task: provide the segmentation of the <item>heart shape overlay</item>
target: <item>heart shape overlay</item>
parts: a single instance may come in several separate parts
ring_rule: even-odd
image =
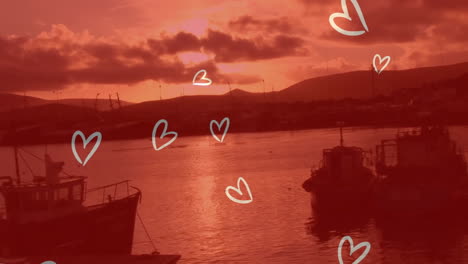
[[[155,125],[152,132],[152,141],[154,149],[158,151],[161,150],[169,145],[175,141],[178,135],[177,132],[167,132],[168,123],[167,120],[163,119],[160,119]],[[173,135],[173,138],[161,146],[159,147],[157,147],[156,140],[156,135],[158,127],[162,124],[164,124],[164,128],[162,133],[160,137],[161,139],[168,135]]]
[[[373,59],[373,66],[375,71],[379,74],[388,66],[391,60],[390,56],[387,56],[383,58],[378,54],[376,54]],[[378,58],[379,60],[379,65],[381,65],[383,61],[387,61],[379,71],[376,64],[376,59]]]
[[[212,136],[218,141],[222,143],[228,131],[230,124],[230,119],[227,117],[225,117],[219,124],[216,120],[212,120],[210,123],[210,129]],[[217,127],[220,132],[222,127],[224,123],[227,123],[222,136],[220,140],[213,130],[213,126],[215,123]]]
[[[329,18],[329,22],[332,27],[338,32],[344,35],[351,36],[359,36],[367,32],[369,32],[369,30],[362,12],[359,3],[355,0],[350,0],[353,5],[356,11],[365,30],[357,31],[351,31],[345,30],[335,24],[335,18],[344,18],[352,22],[352,18],[350,17],[347,5],[346,0],[341,0],[341,4],[343,12],[344,13],[333,13]]]
[[[101,142],[102,138],[102,134],[99,132],[95,132],[92,134],[86,139],[82,131],[77,130],[79,131],[75,131],[72,137],[71,143],[72,147],[72,151],[77,161],[84,166],[87,164],[87,163],[97,150]],[[86,148],[87,144],[92,141],[97,136],[97,140],[95,144],[92,149],[87,156],[84,162],[82,162],[82,161],[76,150],[76,148],[75,143],[77,135],[81,137],[83,141],[83,148]]]
[[[225,191],[226,194],[229,199],[236,203],[243,204],[247,204],[252,202],[253,200],[253,198],[249,187],[246,181],[241,177],[239,177],[237,183],[237,188],[230,186],[227,187]],[[240,185],[241,182],[243,183],[247,191],[250,198],[249,200],[240,200],[235,198],[230,194],[230,190],[232,190],[236,192],[240,195],[243,195],[243,191],[242,193]]]
[[[199,71],[198,71],[195,75],[193,79],[193,85],[202,86],[208,86],[212,84],[212,83],[211,79],[207,78],[206,79],[207,71],[203,69]],[[200,81],[208,81],[206,82],[197,82],[197,78],[200,73],[203,73],[203,75],[200,79]]]
[[[363,242],[359,243],[356,247],[354,247],[352,238],[350,236],[346,236],[341,239],[338,249],[338,254],[339,264],[343,264],[342,255],[342,250],[343,244],[347,241],[349,242],[350,246],[350,256],[356,251],[363,247],[366,247],[365,251],[361,254],[358,259],[357,259],[351,264],[357,264],[361,262],[367,255],[370,252],[371,246],[369,242]]]

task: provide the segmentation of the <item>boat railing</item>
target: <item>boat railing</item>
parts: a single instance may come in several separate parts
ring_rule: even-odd
[[[376,148],[375,165],[380,168],[388,168],[397,165],[397,154],[396,150],[397,146],[396,140],[391,139],[389,140],[382,140],[380,145],[377,145]]]
[[[89,189],[85,193],[85,200],[88,205],[95,204],[100,204],[116,200],[127,197],[131,195],[131,191],[129,183],[129,180],[123,181],[107,185]]]

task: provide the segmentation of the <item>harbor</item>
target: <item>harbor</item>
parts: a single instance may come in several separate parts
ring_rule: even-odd
[[[403,217],[396,213],[396,219],[365,212],[373,211],[358,203],[347,203],[351,198],[343,199],[343,206],[334,209],[313,207],[311,195],[300,186],[310,176],[312,167],[317,168],[323,157],[323,150],[340,146],[339,128],[313,130],[239,134],[231,135],[224,146],[214,146],[210,138],[202,136],[180,138],[174,145],[186,147],[170,148],[165,154],[146,147],[149,142],[145,140],[124,141],[101,145],[100,151],[84,168],[74,165],[75,159],[69,145],[63,144],[51,145],[47,147],[49,153],[56,153],[65,163],[64,170],[73,175],[88,175],[87,188],[92,190],[113,183],[129,180],[130,185],[138,187],[143,195],[138,208],[146,228],[147,233],[137,218],[135,226],[132,255],[147,255],[154,251],[146,233],[151,237],[158,251],[163,255],[181,255],[180,263],[309,263],[336,262],[336,248],[342,236],[363,237],[371,243],[373,248],[365,260],[371,263],[398,263],[400,254],[407,254],[408,261],[416,263],[424,260],[458,262],[468,261],[462,253],[468,237],[467,215],[462,209],[437,217]],[[369,128],[343,127],[343,146],[348,147],[355,146],[367,153],[373,153],[382,140],[395,139],[399,132],[410,131],[414,128]],[[248,180],[255,201],[248,205],[238,205],[226,198],[225,187],[233,184],[240,174]],[[449,127],[450,137],[460,149],[468,147],[468,127]],[[9,161],[4,174],[15,175],[12,148],[0,148],[0,157]],[[31,153],[44,153],[44,146],[21,147]],[[40,172],[43,162],[31,158],[30,167]],[[28,169],[22,165],[20,170],[27,180]],[[372,160],[364,160],[363,164],[372,168]],[[102,193],[96,192],[96,198],[102,199]],[[110,195],[115,191],[108,189]],[[111,166],[117,162],[119,166]]]

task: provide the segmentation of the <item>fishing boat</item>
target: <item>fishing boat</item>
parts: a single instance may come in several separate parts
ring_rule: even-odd
[[[134,230],[138,204],[141,198],[141,191],[135,187],[130,186],[128,180],[92,189],[87,189],[86,177],[69,175],[62,172],[63,162],[54,162],[48,154],[44,155],[45,167],[45,176],[34,176],[32,182],[27,182],[21,179],[18,167],[18,149],[15,145],[16,179],[9,176],[0,176],[0,193],[4,203],[3,212],[0,212],[0,263],[10,263],[9,260],[24,259],[26,263],[35,257],[62,259],[79,256],[121,256],[123,260],[131,258]],[[176,255],[171,257],[155,254],[150,262],[140,261],[131,263],[175,263],[180,257]],[[151,258],[142,258],[132,257],[147,261]],[[166,262],[161,262],[160,259],[173,260]],[[90,260],[86,263],[94,263]]]
[[[0,177],[0,192],[4,198],[5,208],[2,225],[7,234],[0,239],[0,250],[1,256],[28,256],[72,254],[131,254],[137,205],[141,195],[140,191],[134,187],[128,186],[128,193],[122,197],[118,197],[117,193],[109,192],[110,189],[116,189],[123,184],[128,185],[127,181],[101,187],[86,191],[86,178],[82,176],[59,176],[63,163],[52,161],[50,157],[45,155],[46,177],[35,176],[33,182],[22,182],[20,178],[14,179],[8,176]],[[86,194],[99,191],[103,193],[102,200],[92,205],[85,205]]]
[[[356,206],[362,209],[366,208],[371,198],[375,177],[369,166],[371,162],[367,158],[367,152],[360,147],[352,146],[344,146],[342,129],[340,126],[340,145],[329,149],[324,149],[322,154],[323,156],[319,169],[312,169],[310,178],[305,181],[302,186],[308,192],[313,194],[313,202],[316,208],[326,208],[333,209],[337,207],[350,208],[350,203],[357,202]]]
[[[448,129],[442,126],[423,126],[419,128],[397,133],[396,139],[384,140],[376,147],[376,171],[379,177],[375,193],[378,209],[383,212],[390,212],[409,213],[413,214],[444,211],[457,208],[463,203],[468,181],[465,158],[463,153],[451,138]]]

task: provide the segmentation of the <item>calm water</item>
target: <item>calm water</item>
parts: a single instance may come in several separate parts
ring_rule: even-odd
[[[346,235],[351,236],[356,244],[368,240],[373,247],[363,263],[468,263],[467,227],[452,223],[452,218],[440,225],[429,220],[425,223],[412,226],[411,222],[403,221],[392,226],[382,225],[374,219],[337,212],[330,218],[321,218],[312,212],[310,194],[302,190],[301,185],[309,175],[311,166],[320,162],[322,149],[336,145],[338,141],[337,129],[290,132],[279,132],[248,134],[228,134],[225,139],[226,145],[213,145],[215,141],[211,136],[191,137],[180,137],[168,148],[158,152],[153,150],[150,139],[116,142],[106,141],[104,134],[102,144],[94,156],[85,167],[78,167],[69,145],[49,145],[46,150],[57,160],[66,161],[65,171],[72,174],[89,176],[89,188],[128,179],[143,192],[143,200],[139,211],[159,251],[164,254],[177,253],[183,256],[182,263],[338,263],[337,250],[340,239]],[[346,129],[345,134],[345,144],[371,149],[383,138],[392,138],[397,129]],[[246,179],[252,192],[254,202],[244,205],[234,203],[225,196],[225,188],[229,185],[235,186],[239,176]],[[139,222],[137,222],[134,252],[139,253],[151,252],[151,248]],[[2,148],[0,152],[2,163],[3,175],[13,175],[11,149]],[[451,128],[452,135],[461,147],[468,148],[468,127]],[[44,174],[42,163],[23,153],[35,174]],[[45,147],[33,146],[25,149],[38,155],[43,155]],[[23,166],[21,171],[30,176],[29,170]],[[350,251],[343,250],[343,255]]]

